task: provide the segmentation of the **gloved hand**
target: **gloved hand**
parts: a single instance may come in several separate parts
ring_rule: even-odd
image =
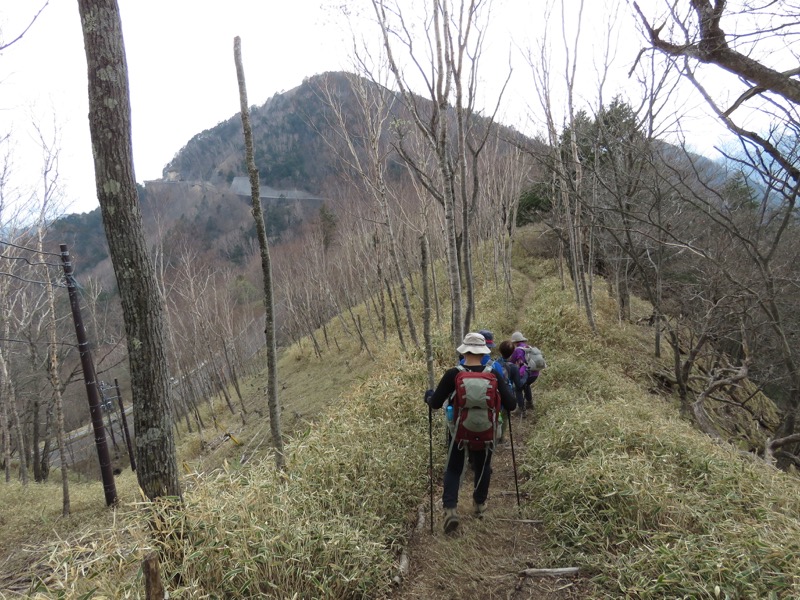
[[[434,390],[429,389],[425,391],[424,398],[424,402],[429,406],[434,393]]]

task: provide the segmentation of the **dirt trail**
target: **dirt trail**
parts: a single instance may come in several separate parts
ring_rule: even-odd
[[[442,468],[434,469],[434,521],[432,534],[429,519],[429,498],[424,498],[425,522],[412,535],[407,551],[409,565],[406,576],[390,596],[394,600],[441,600],[448,599],[471,600],[504,599],[571,600],[588,598],[581,577],[519,576],[524,569],[543,567],[540,525],[536,521],[536,499],[525,496],[521,489],[518,508],[510,438],[506,433],[506,443],[499,446],[492,460],[492,478],[486,515],[480,520],[472,514],[472,472],[468,470],[460,488],[459,505],[460,526],[455,534],[443,534],[442,485]],[[526,442],[536,422],[536,409],[523,418],[519,414],[512,417],[513,448],[519,485],[523,483],[522,463],[524,459]],[[442,457],[446,452],[441,411],[434,411],[434,456]],[[533,296],[534,284],[531,279],[521,307]]]

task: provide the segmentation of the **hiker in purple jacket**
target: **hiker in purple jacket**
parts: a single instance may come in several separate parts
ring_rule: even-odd
[[[533,371],[528,372],[528,368],[526,362],[524,348],[528,346],[527,340],[520,331],[514,331],[511,336],[511,342],[515,344],[515,349],[508,361],[517,365],[520,370],[520,378],[523,382],[522,389],[525,400],[525,409],[533,409],[533,404],[531,384],[535,382],[541,372]]]
[[[499,349],[501,356],[497,362],[503,365],[508,372],[508,384],[517,401],[518,414],[524,415],[525,409],[525,403],[522,390],[523,382],[520,376],[519,366],[511,361],[511,357],[515,349],[514,345],[510,340],[505,340],[499,344]]]

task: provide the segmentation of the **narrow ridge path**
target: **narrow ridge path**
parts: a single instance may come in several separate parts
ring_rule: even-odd
[[[512,415],[513,455],[508,433],[505,443],[500,445],[494,455],[492,465],[493,472],[487,511],[482,520],[472,515],[472,472],[468,470],[460,489],[459,504],[460,527],[454,535],[443,534],[442,485],[442,467],[434,469],[434,522],[432,535],[429,520],[429,498],[420,499],[425,512],[425,522],[412,533],[407,550],[409,565],[405,578],[389,596],[394,600],[498,600],[574,600],[587,598],[579,577],[525,577],[518,574],[526,568],[542,567],[542,541],[539,524],[535,522],[535,499],[527,498],[520,489],[520,509],[517,504],[513,458],[516,457],[516,470],[520,487],[523,481],[521,468],[525,453],[525,446],[536,420],[535,411],[524,419],[517,415]],[[446,451],[442,411],[434,411],[434,453],[440,463]],[[534,292],[534,280],[515,269],[515,277],[524,277],[528,283],[519,306],[526,306]],[[496,342],[504,338],[498,334]]]

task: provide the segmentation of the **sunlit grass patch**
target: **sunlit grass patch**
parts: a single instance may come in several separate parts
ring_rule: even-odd
[[[223,460],[223,467],[208,473],[195,472],[186,479],[185,503],[181,510],[159,510],[157,505],[144,504],[126,513],[130,518],[123,528],[101,530],[80,553],[73,552],[75,541],[67,541],[53,550],[52,563],[63,576],[43,584],[42,593],[86,594],[94,590],[99,594],[141,595],[143,584],[138,573],[140,560],[154,547],[159,550],[164,577],[173,595],[189,598],[226,597],[373,598],[388,590],[398,553],[416,516],[416,507],[427,485],[427,411],[422,409],[420,363],[409,359],[394,347],[384,352],[385,363],[375,363],[380,376],[368,378],[332,401],[314,425],[290,438],[286,445],[287,471],[277,473],[269,454],[242,464]],[[159,522],[164,535],[148,536],[149,522]]]
[[[597,597],[671,598],[676,597],[762,598],[800,595],[800,545],[800,482],[697,432],[671,405],[645,391],[642,381],[630,376],[630,363],[625,361],[625,328],[614,338],[601,338],[600,344],[609,341],[602,362],[595,358],[596,344],[588,339],[583,354],[569,354],[551,366],[537,389],[537,426],[526,447],[522,470],[527,480],[522,486],[535,501],[525,509],[534,518],[542,519],[554,564],[576,563],[587,568],[597,588]]]

